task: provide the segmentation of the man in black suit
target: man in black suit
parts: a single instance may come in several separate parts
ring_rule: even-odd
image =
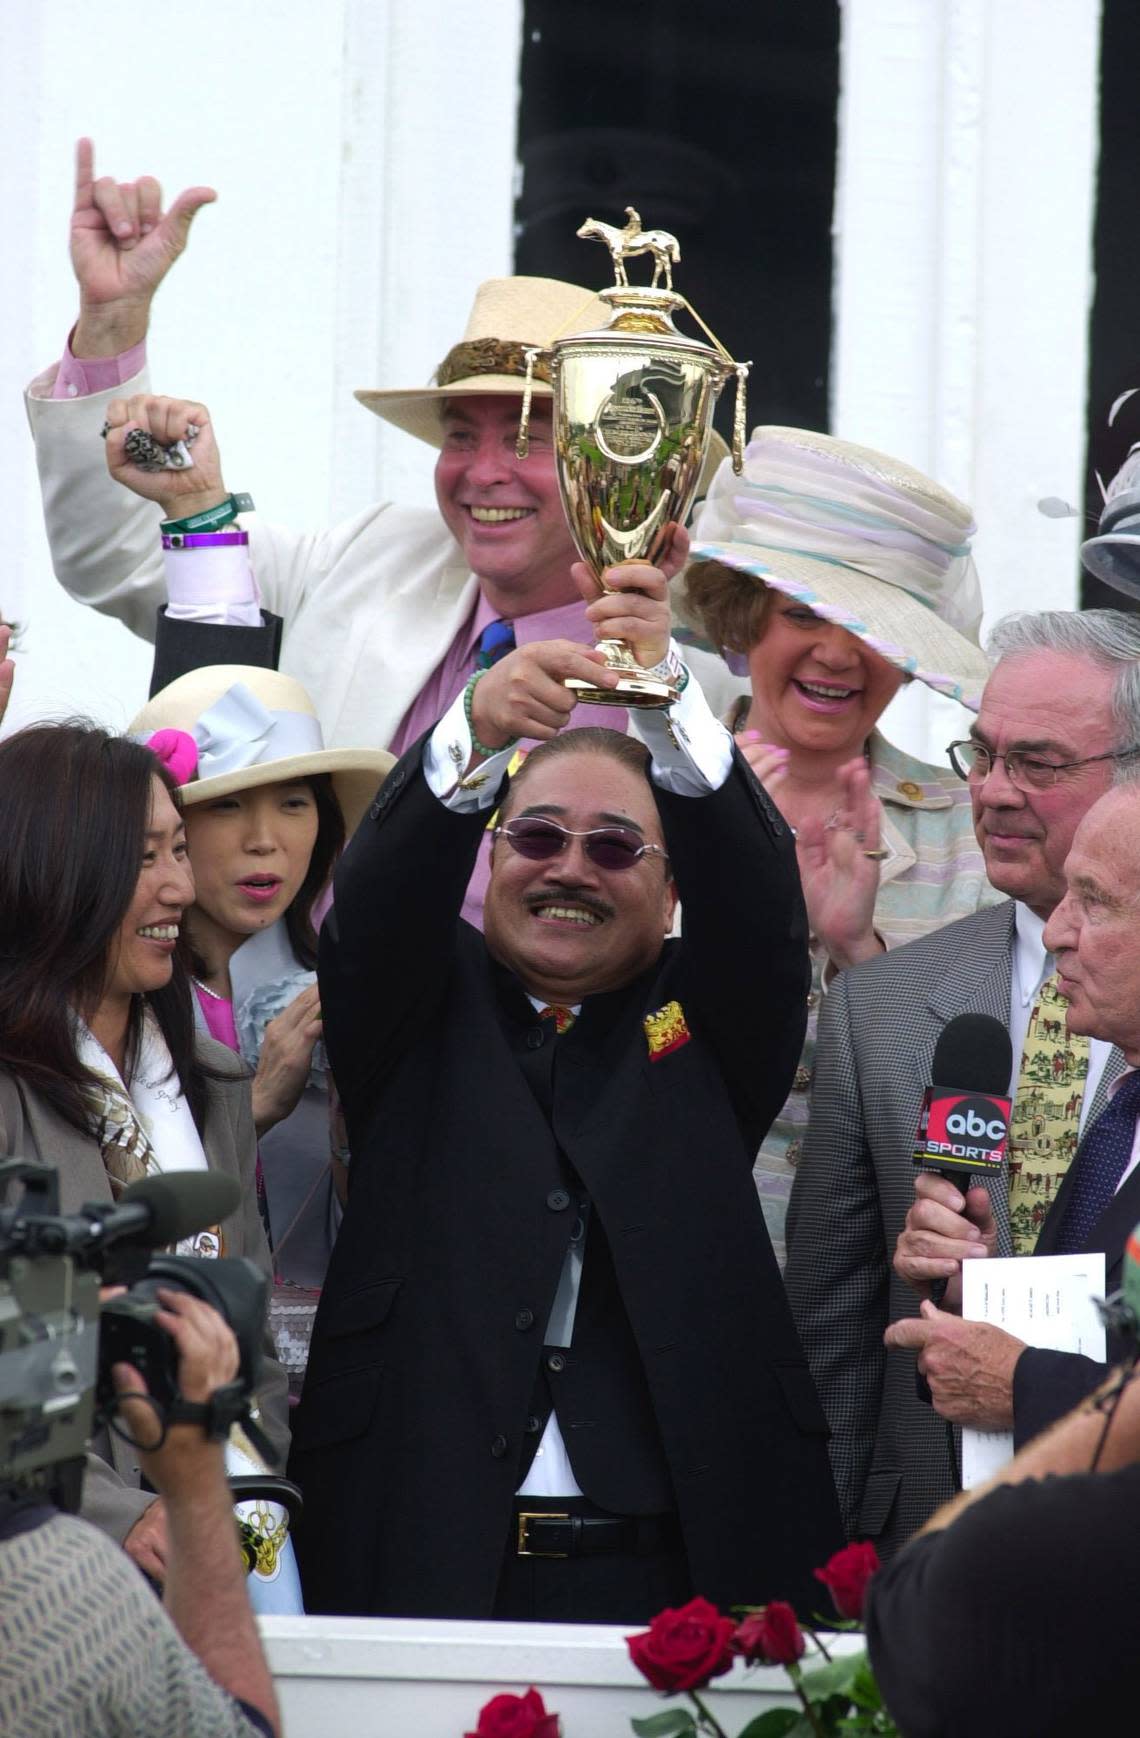
[[[808,982],[805,920],[791,835],[671,646],[665,580],[654,568],[621,568],[624,589],[591,605],[596,628],[628,638],[643,666],[672,666],[684,690],[668,712],[635,715],[643,746],[609,731],[558,732],[576,704],[568,675],[614,685],[596,655],[566,641],[529,646],[491,669],[395,767],[337,871],[335,908],[322,933],[322,1011],[353,1153],[349,1204],[318,1312],[291,1466],[307,1498],[298,1544],[310,1611],[634,1622],[697,1591],[718,1603],[813,1598],[811,1573],[842,1537],[819,1407],[786,1303],[751,1178],[751,1156],[786,1090],[802,1044]],[[458,916],[480,839],[499,805],[483,938]],[[543,739],[506,788],[514,738]],[[683,937],[668,939],[678,889],[686,905]]]
[[[1134,760],[1121,765],[1116,786],[1091,807],[1077,829],[1065,865],[1066,892],[1045,925],[1044,944],[1056,960],[1070,1031],[1114,1044],[1129,1067],[1112,1081],[1107,1106],[1088,1130],[1047,1215],[1034,1251],[1035,1256],[1089,1249],[1106,1253],[1106,1292],[1120,1290],[1126,1241],[1140,1218],[1140,1147],[1135,1139],[1140,1096],[1140,842],[1140,780]],[[887,1345],[918,1348],[920,1368],[929,1374],[935,1409],[952,1422],[990,1429],[1013,1429],[1018,1447],[1066,1413],[1105,1379],[1106,1366],[1075,1354],[1029,1347],[993,1324],[966,1323],[926,1301],[921,1318],[898,1321],[887,1331]],[[950,1247],[950,1237],[928,1232],[925,1247],[934,1261]],[[1109,1344],[1112,1362],[1125,1354],[1121,1343]],[[1009,1382],[993,1378],[1007,1363],[1012,1373]]]

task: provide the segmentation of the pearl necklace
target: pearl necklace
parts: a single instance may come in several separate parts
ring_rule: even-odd
[[[194,977],[192,979],[193,984],[210,998],[221,1002],[230,1000],[231,998],[224,995],[211,989],[200,978]]]

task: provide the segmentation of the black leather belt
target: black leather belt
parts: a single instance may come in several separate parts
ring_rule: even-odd
[[[519,1510],[516,1515],[516,1554],[522,1557],[562,1558],[618,1554],[644,1555],[676,1548],[680,1540],[679,1524],[675,1515],[640,1517],[603,1517]]]

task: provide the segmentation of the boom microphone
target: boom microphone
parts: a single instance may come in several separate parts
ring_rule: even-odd
[[[236,1180],[222,1173],[207,1171],[187,1171],[155,1174],[141,1179],[127,1188],[112,1209],[101,1212],[102,1243],[126,1240],[146,1248],[162,1248],[218,1224],[238,1208],[241,1190]],[[95,1211],[90,1205],[84,1212]]]
[[[949,1021],[938,1038],[932,1065],[932,1084],[924,1094],[913,1158],[917,1168],[936,1171],[965,1193],[971,1173],[1000,1172],[1009,1133],[1011,1101],[1006,1095],[1012,1067],[1012,1047],[1007,1027],[992,1016],[967,1012]]]

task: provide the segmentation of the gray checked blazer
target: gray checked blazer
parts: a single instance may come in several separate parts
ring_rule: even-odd
[[[848,1536],[875,1540],[882,1557],[890,1554],[958,1487],[958,1446],[950,1426],[916,1396],[914,1352],[887,1351],[882,1342],[887,1323],[918,1312],[918,1296],[892,1272],[892,1255],[913,1197],[913,1149],[922,1092],[930,1082],[935,1045],[945,1024],[959,1014],[978,1011],[1009,1022],[1015,903],[1008,901],[969,916],[837,977],[825,1000],[820,1022],[810,1121],[789,1205],[786,1282],[794,1317],[832,1432],[832,1466]],[[1005,1170],[987,1181],[999,1232],[998,1255],[1013,1254]],[[1114,1050],[1098,1085],[1088,1118],[1103,1108],[1109,1083],[1128,1065]]]

